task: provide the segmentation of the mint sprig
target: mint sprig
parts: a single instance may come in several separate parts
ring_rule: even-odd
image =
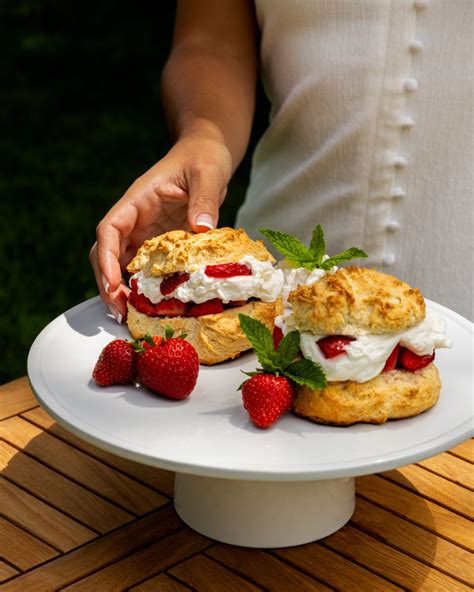
[[[282,253],[289,261],[297,266],[310,270],[319,269],[328,270],[340,263],[354,258],[363,257],[367,257],[366,253],[360,249],[352,247],[338,254],[332,256],[324,260],[326,244],[325,246],[324,232],[320,224],[313,231],[310,246],[306,247],[300,240],[293,236],[284,232],[261,228],[259,231],[269,240],[272,245]]]
[[[327,384],[324,372],[319,365],[310,360],[304,359],[295,361],[300,349],[300,336],[298,331],[292,331],[286,334],[275,352],[272,336],[268,328],[260,321],[247,315],[239,314],[240,326],[253,347],[261,366],[257,371],[248,373],[251,377],[257,373],[266,372],[285,376],[298,384],[306,385],[313,389],[323,389]]]

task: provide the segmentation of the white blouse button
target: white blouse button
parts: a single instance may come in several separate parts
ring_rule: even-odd
[[[408,162],[404,157],[400,156],[399,156],[394,159],[394,166],[398,168],[404,168],[408,163]]]
[[[412,53],[417,53],[423,50],[424,48],[424,46],[422,42],[418,40],[413,40],[410,44],[409,48]]]
[[[394,254],[392,253],[385,253],[383,257],[383,263],[388,266],[390,266],[394,264],[396,260],[396,258]]]
[[[425,9],[426,8],[428,4],[427,0],[414,0],[413,6],[417,11],[421,11]]]
[[[414,127],[415,123],[414,124],[414,120],[407,116],[403,116],[400,120],[400,124],[402,128],[410,128]]]
[[[405,81],[404,85],[404,89],[408,92],[415,92],[418,88],[418,84],[417,80],[413,78],[410,78]]]
[[[392,191],[392,197],[395,198],[401,198],[405,197],[406,193],[404,189],[400,187],[395,187]]]
[[[392,232],[393,232],[397,231],[400,227],[400,225],[398,221],[394,220],[390,220],[386,223],[386,227],[387,231]]]

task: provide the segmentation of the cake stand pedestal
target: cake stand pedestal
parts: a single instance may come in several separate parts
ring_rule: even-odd
[[[221,479],[176,473],[174,504],[176,511],[183,521],[196,531],[218,541],[246,547],[271,548],[294,546],[310,542],[327,536],[342,527],[351,517],[355,507],[355,484],[353,478],[345,478],[315,481],[275,482]]]
[[[447,334],[453,339],[453,349],[438,351],[436,360],[443,386],[439,402],[430,410],[416,417],[379,425],[360,424],[345,428],[317,425],[288,413],[267,431],[252,426],[242,404],[238,386],[242,381],[242,371],[252,371],[257,365],[253,354],[243,355],[240,359],[210,367],[201,367],[198,382],[191,396],[183,401],[170,401],[136,385],[99,388],[90,377],[101,349],[114,338],[128,338],[127,327],[119,326],[109,315],[98,297],[78,305],[52,321],[35,340],[28,357],[28,374],[31,386],[40,403],[63,427],[92,444],[129,459],[176,472],[175,505],[177,513],[192,528],[216,540],[248,547],[286,547],[314,541],[334,532],[349,520],[354,510],[354,477],[396,468],[437,454],[467,439],[472,433],[472,325],[466,319],[435,303],[427,303],[447,320]]]

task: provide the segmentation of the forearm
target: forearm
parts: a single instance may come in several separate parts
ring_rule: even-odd
[[[216,33],[207,34],[201,31],[187,33],[176,40],[162,76],[162,100],[169,128],[175,140],[191,134],[200,135],[223,143],[230,152],[234,171],[240,162],[248,145],[255,105],[256,65],[256,54],[254,30],[247,22],[245,26],[227,35],[224,30],[220,39],[216,39]]]

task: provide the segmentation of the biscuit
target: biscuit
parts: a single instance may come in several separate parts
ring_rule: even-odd
[[[252,256],[257,260],[274,262],[275,260],[261,240],[252,240],[243,229],[235,229],[224,227],[197,234],[192,233],[181,230],[174,230],[145,241],[134,258],[126,268],[132,274],[142,270],[146,276],[160,276],[182,271],[192,272],[203,266],[225,263],[238,262],[246,255]]]
[[[275,316],[282,313],[282,305],[280,300],[270,303],[254,300],[242,306],[227,309],[220,313],[193,317],[150,317],[139,312],[129,302],[127,321],[130,333],[134,339],[140,338],[147,334],[152,335],[165,335],[165,326],[169,325],[177,335],[183,331],[187,333],[186,339],[196,348],[201,363],[210,365],[237,357],[241,353],[252,347],[240,328],[239,313],[251,316],[259,320],[272,330]]]
[[[289,318],[290,324],[300,331],[309,331],[317,335],[339,334],[344,335],[355,335],[363,333],[379,334],[401,331],[422,321],[425,316],[425,305],[423,297],[419,290],[392,276],[368,268],[348,267],[327,274],[312,285],[300,286],[289,294],[289,301],[292,305],[293,313]]]
[[[294,413],[318,423],[340,426],[345,426],[360,422],[380,424],[390,419],[400,419],[416,415],[430,408],[437,402],[441,387],[438,371],[433,363],[416,372],[396,370],[383,373],[369,381],[361,383],[351,381],[331,382],[323,390],[313,390],[305,386],[297,386],[297,392],[293,405]]]

